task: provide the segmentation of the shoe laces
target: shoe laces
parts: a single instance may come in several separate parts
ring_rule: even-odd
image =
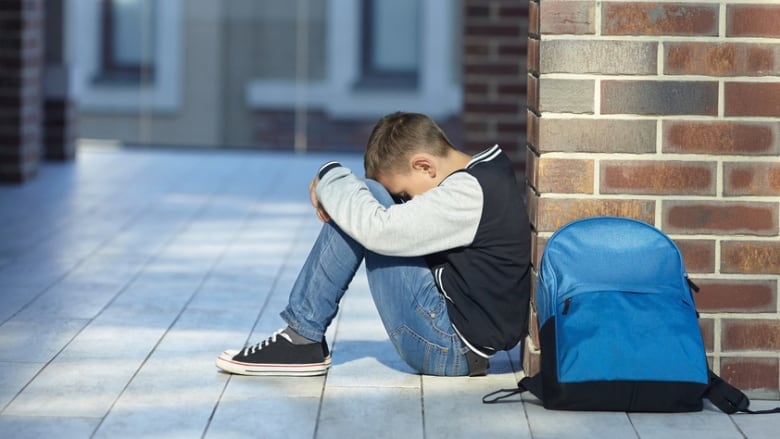
[[[243,351],[243,355],[246,356],[253,354],[262,349],[276,342],[278,335],[282,337],[291,343],[292,343],[292,340],[288,334],[284,333],[284,329],[281,329],[274,332],[271,336],[264,340],[252,346],[245,347]]]

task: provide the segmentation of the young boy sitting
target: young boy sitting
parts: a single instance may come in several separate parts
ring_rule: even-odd
[[[226,350],[215,360],[218,367],[228,372],[246,375],[324,375],[332,362],[324,334],[338,310],[339,302],[360,265],[364,260],[371,294],[388,335],[403,360],[419,373],[450,376],[485,375],[489,358],[498,351],[511,349],[526,335],[530,282],[530,227],[511,161],[497,145],[472,157],[455,149],[440,128],[426,115],[399,112],[384,117],[378,122],[369,138],[364,160],[366,179],[361,179],[335,161],[323,165],[310,186],[311,201],[324,225],[291,291],[287,308],[280,315],[289,325],[258,344],[238,350]]]

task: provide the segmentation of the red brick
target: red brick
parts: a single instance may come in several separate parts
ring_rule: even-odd
[[[496,93],[500,96],[504,94],[509,94],[515,96],[519,95],[526,96],[526,89],[527,75],[520,76],[520,82],[515,78],[495,78],[495,85]]]
[[[721,243],[721,273],[766,274],[780,275],[780,242],[744,241],[725,241]]]
[[[532,376],[541,370],[540,356],[540,349],[531,342],[530,343],[530,338],[526,337],[523,347],[523,370],[527,376]]]
[[[534,345],[538,346],[540,345],[539,336],[539,329],[538,315],[535,306],[530,307],[529,326],[529,336]],[[536,297],[535,293],[533,297]]]
[[[663,121],[663,153],[685,153],[757,155],[775,155],[780,154],[780,124],[773,122],[734,122],[730,121],[718,122],[692,121]]]
[[[668,3],[628,3],[606,2],[603,5],[602,31],[603,35],[635,35],[694,36],[718,36],[718,4]]]
[[[702,318],[699,321],[699,326],[702,333],[702,337],[706,351],[710,352],[714,351],[714,319]]]
[[[718,83],[711,81],[660,81],[638,80],[606,80],[602,82],[601,97],[601,110],[603,114],[675,115],[717,115],[718,99]]]
[[[529,1],[529,18],[528,31],[529,35],[537,37],[540,35],[540,3],[533,1]]]
[[[528,5],[521,3],[519,4],[515,1],[509,1],[504,3],[500,3],[497,8],[497,13],[499,17],[503,18],[507,18],[514,19],[528,16]]]
[[[533,133],[539,136],[534,144],[540,152],[587,152],[610,153],[651,153],[656,151],[656,124],[655,120],[583,119],[545,117],[538,119],[538,132]]]
[[[463,124],[466,133],[488,133],[491,128],[494,125],[485,121],[468,121]]]
[[[501,25],[494,23],[490,24],[480,25],[466,25],[465,30],[466,34],[470,36],[481,37],[524,37],[526,36],[518,24]]]
[[[605,194],[687,195],[715,195],[717,166],[715,162],[659,161],[615,160],[602,160],[600,167],[600,193]]]
[[[537,180],[535,186],[540,193],[569,193],[592,194],[594,187],[594,161],[583,159],[565,159],[547,158],[543,156],[538,161]]]
[[[534,267],[540,267],[541,261],[542,256],[548,240],[547,238],[539,237],[537,234],[532,251],[532,257],[531,259]]]
[[[780,163],[762,162],[727,162],[723,164],[724,174],[724,195],[729,196],[780,196]]]
[[[675,239],[675,242],[682,254],[685,264],[686,270],[690,273],[713,273],[715,269],[715,240]]]
[[[525,71],[521,72],[521,66],[519,62],[515,62],[507,63],[503,61],[501,62],[484,62],[477,64],[469,64],[464,66],[464,74],[468,76],[475,75],[506,76],[517,76],[521,74],[525,74]]]
[[[537,151],[539,151],[539,123],[540,119],[538,115],[533,112],[529,110],[527,113],[527,139],[529,146],[533,148]]]
[[[472,6],[470,5],[465,8],[465,16],[471,18],[486,18],[490,16],[490,7],[487,5],[476,5]]]
[[[730,37],[780,37],[780,9],[780,5],[774,5],[744,4],[742,5],[732,4],[727,6],[727,12],[726,35]]]
[[[589,79],[562,79],[546,77],[540,80],[538,93],[539,99],[538,108],[540,112],[574,113],[587,114],[593,114],[595,103],[595,80]]]
[[[757,350],[780,351],[780,320],[758,319],[724,319],[722,322],[722,332],[721,345],[723,351]]]
[[[527,81],[527,107],[531,110],[538,113],[540,109],[539,106],[539,78],[532,74],[528,74]]]
[[[528,183],[532,188],[538,192],[538,166],[539,156],[532,148],[528,147],[526,150],[526,163],[527,167],[526,178]]]
[[[574,199],[548,198],[542,197],[537,200],[536,213],[537,217],[534,225],[537,231],[544,232],[554,232],[562,226],[577,219],[595,216],[616,216],[634,218],[653,225],[655,214],[655,202],[647,200],[599,199]]]
[[[470,41],[472,40],[464,42],[463,53],[467,60],[475,58],[485,58],[492,54],[488,40]]]
[[[526,185],[526,197],[528,214],[529,220],[532,225],[536,225],[539,221],[538,219],[539,213],[539,206],[541,197],[540,197],[539,193],[534,190],[530,185]],[[538,234],[541,230],[536,227],[532,227],[533,231]]]
[[[496,46],[497,46],[497,53],[500,57],[507,56],[511,56],[519,58],[524,57],[527,51],[527,39],[523,39],[518,41],[504,42],[498,42]],[[519,63],[525,69],[525,63]]]
[[[540,70],[540,40],[533,38],[529,38],[528,41],[527,64],[527,70],[532,73],[539,74]]]
[[[775,312],[777,308],[777,280],[770,280],[694,279],[695,283],[700,287],[700,291],[694,295],[698,309],[703,312]]]
[[[579,35],[590,34],[595,34],[595,1],[556,1],[552,2],[548,1],[541,4],[540,24],[539,31],[543,34],[575,34]]]
[[[754,76],[777,75],[780,71],[780,46],[767,44],[730,43],[690,42],[670,42],[665,45],[665,73],[673,75],[741,76]]]
[[[693,234],[710,234],[727,235],[744,234],[764,236],[776,236],[778,232],[778,203],[701,201],[695,200],[671,200],[663,202],[663,225],[662,229],[668,233]]]
[[[524,120],[520,121],[514,120],[506,122],[497,121],[495,125],[498,132],[503,132],[517,134],[524,134],[526,131],[526,124]]]
[[[645,41],[604,40],[582,39],[549,39],[541,41],[540,52],[540,68],[542,73],[581,73],[639,75],[657,75],[658,67],[657,42]]]
[[[519,114],[521,110],[520,103],[506,103],[484,102],[466,102],[464,105],[464,111],[469,112],[487,114]],[[523,107],[526,105],[523,102]]]
[[[726,82],[725,87],[725,116],[757,116],[780,117],[780,82],[760,82],[756,83],[736,82]]]
[[[776,391],[780,384],[779,379],[780,373],[780,362],[777,358],[721,357],[720,377],[740,389],[745,390],[767,390]]]
[[[482,81],[475,81],[470,81],[464,82],[463,86],[465,94],[480,95],[486,95],[490,88],[486,82]]]

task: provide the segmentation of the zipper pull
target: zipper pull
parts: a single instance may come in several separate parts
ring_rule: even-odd
[[[569,308],[572,300],[571,298],[567,298],[564,302],[564,308],[562,312],[563,316],[564,315],[568,314]]]

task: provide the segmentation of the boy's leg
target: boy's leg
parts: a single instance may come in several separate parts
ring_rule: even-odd
[[[468,371],[465,354],[466,349],[451,327],[444,302],[433,281],[433,277],[423,258],[404,258],[383,256],[369,252],[331,223],[325,223],[293,287],[287,307],[281,314],[292,330],[313,341],[322,340],[321,344],[296,345],[288,334],[280,332],[255,346],[238,351],[225,351],[217,360],[217,366],[232,373],[259,375],[307,375],[324,373],[331,364],[323,334],[338,311],[338,304],[365,255],[370,289],[381,318],[392,341],[402,358],[419,372],[437,375],[466,375]],[[378,201],[387,206],[395,203],[387,192],[378,182],[368,180],[367,184]]]
[[[371,294],[386,330],[397,351],[404,361],[420,373],[432,375],[457,376],[470,374],[466,354],[468,350],[454,331],[447,313],[445,300],[436,287],[430,271],[422,258],[394,258],[366,252],[366,266]]]
[[[366,250],[365,255],[366,267],[370,290],[378,312],[393,344],[404,361],[420,373],[434,375],[467,375],[469,371],[466,355],[467,349],[455,332],[449,319],[444,298],[436,286],[431,272],[423,257],[398,257],[384,256]],[[380,184],[369,179],[367,183],[376,199],[385,206],[393,204],[392,198]]]
[[[326,330],[337,313],[339,303],[363,260],[365,249],[331,222],[324,224],[318,237],[305,262],[291,291],[287,306],[281,316],[295,332],[311,340],[318,341],[322,339]]]
[[[467,349],[453,329],[448,316],[445,303],[434,282],[432,274],[423,257],[389,257],[367,251],[357,242],[331,223],[325,223],[292,289],[287,308],[280,314],[292,330],[311,340],[320,340],[338,311],[338,305],[364,257],[371,294],[386,330],[401,357],[418,372],[435,375],[465,375],[469,372],[465,353]],[[367,179],[366,183],[376,199],[386,207],[395,203],[383,185]]]
[[[325,331],[338,311],[338,304],[362,261],[364,248],[330,222],[324,224],[293,286],[287,306],[281,315],[290,328],[275,333],[268,339],[256,345],[239,350],[226,350],[216,360],[217,367],[232,373],[248,375],[295,375],[299,376],[323,374],[329,368],[331,361],[324,335]],[[301,343],[301,336],[312,341]],[[295,333],[289,333],[291,328]]]

